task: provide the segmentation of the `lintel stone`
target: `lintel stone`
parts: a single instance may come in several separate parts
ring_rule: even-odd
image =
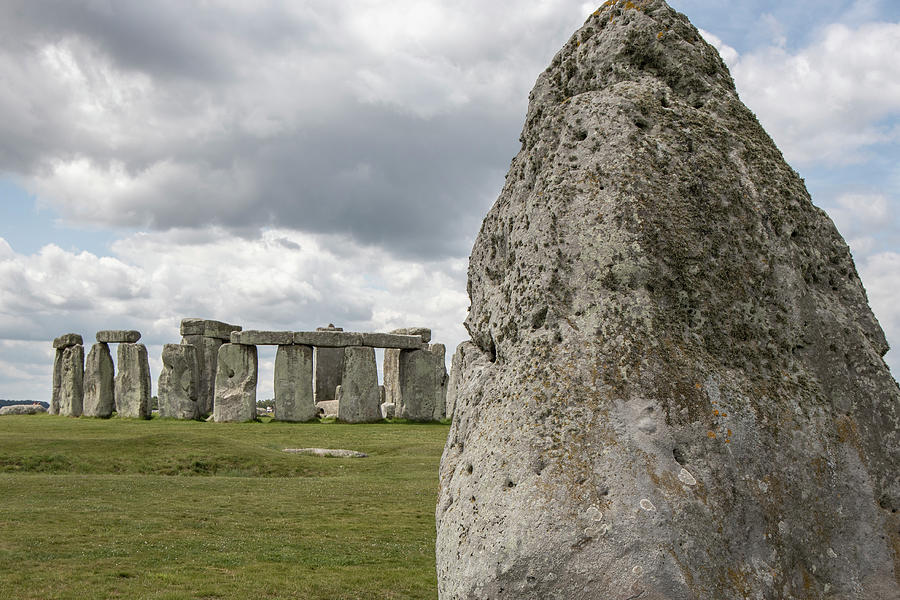
[[[254,345],[274,345],[279,346],[292,345],[294,342],[294,333],[290,331],[272,331],[247,330],[231,332],[230,339],[231,344]]]
[[[73,346],[83,344],[83,339],[81,335],[76,333],[68,333],[54,339],[53,344],[53,349],[62,349]]]
[[[97,343],[135,343],[139,341],[141,337],[141,332],[134,330],[104,330],[96,332],[96,339]]]
[[[421,349],[424,345],[420,336],[373,333],[344,332],[334,331],[306,331],[304,332],[294,332],[294,344],[322,347],[356,347],[360,346],[371,347],[405,349]]]
[[[409,327],[392,330],[390,333],[404,335],[418,335],[422,337],[423,342],[427,343],[431,341],[432,336],[432,332],[430,328],[420,327]]]
[[[180,331],[182,336],[196,335],[220,339],[228,342],[232,332],[242,330],[242,326],[233,325],[218,321],[195,318],[186,318],[181,320]]]

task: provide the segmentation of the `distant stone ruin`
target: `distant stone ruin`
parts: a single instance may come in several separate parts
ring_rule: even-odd
[[[167,418],[199,419],[209,415],[216,422],[242,422],[256,419],[256,389],[258,381],[257,345],[277,345],[274,380],[276,421],[305,422],[327,415],[349,423],[373,422],[396,416],[415,421],[441,420],[445,415],[447,380],[443,344],[430,344],[431,329],[409,328],[387,333],[346,332],[332,325],[312,331],[279,331],[243,330],[240,326],[209,320],[190,318],[181,321],[182,344],[165,344],[162,353],[163,370],[158,379],[159,416]],[[50,413],[72,416],[111,417],[150,418],[151,408],[149,359],[139,331],[99,331],[85,364],[82,336],[70,333],[53,340],[56,352]],[[379,386],[374,348],[385,348],[384,386]],[[117,364],[113,364],[109,343],[118,343]]]

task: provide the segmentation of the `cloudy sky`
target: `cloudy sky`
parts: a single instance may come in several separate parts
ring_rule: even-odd
[[[518,143],[529,91],[539,73],[596,6],[579,0],[371,0],[219,1],[3,0],[0,11],[0,398],[49,399],[53,336],[73,330],[91,341],[98,328],[139,328],[149,348],[155,389],[162,343],[177,343],[181,317],[209,317],[261,329],[309,329],[331,322],[351,330],[385,330],[402,326],[431,326],[449,353],[465,336],[467,258],[481,221],[498,194]],[[900,344],[900,230],[900,4],[892,0],[669,0],[673,7],[688,15],[725,57],[741,93],[850,244],[872,305],[893,346]],[[271,397],[273,352],[262,351],[259,397]],[[900,350],[887,355],[895,374],[900,373]]]

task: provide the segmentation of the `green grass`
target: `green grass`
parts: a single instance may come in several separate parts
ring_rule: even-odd
[[[183,598],[402,599],[435,598],[434,527],[438,463],[448,429],[446,425],[386,424],[363,425],[262,423],[226,424],[174,421],[94,420],[38,415],[0,418],[0,597],[21,599],[122,598],[179,599]],[[301,447],[347,448],[371,454],[365,459],[324,458],[284,453],[281,449]]]

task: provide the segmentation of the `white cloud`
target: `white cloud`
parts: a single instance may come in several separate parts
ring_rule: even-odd
[[[29,342],[48,349],[51,338],[68,331],[81,332],[89,344],[96,330],[107,328],[134,328],[140,330],[151,352],[154,381],[158,375],[161,344],[179,342],[178,325],[182,317],[216,318],[256,329],[310,329],[332,322],[349,330],[384,331],[403,326],[427,326],[433,328],[435,341],[448,345],[448,359],[456,345],[467,337],[462,325],[469,300],[465,293],[466,260],[452,259],[431,263],[398,260],[378,248],[361,248],[345,237],[304,235],[293,231],[272,229],[256,240],[232,237],[222,230],[210,230],[203,237],[180,232],[136,234],[113,243],[113,257],[98,257],[87,252],[71,253],[50,244],[34,255],[16,254],[0,237],[0,337],[13,344]],[[40,373],[22,391],[32,398],[45,399],[48,353],[18,358],[16,349],[4,346],[0,351],[12,378],[17,373]],[[259,397],[271,397],[271,355],[263,351]]]
[[[742,98],[757,116],[785,154],[789,162],[806,165],[818,162],[845,164],[863,161],[871,145],[900,141],[895,121],[900,115],[900,61],[892,59],[900,54],[900,23],[871,23],[852,28],[839,24],[828,25],[813,44],[795,53],[774,46],[737,56],[729,55],[728,63]]]
[[[850,193],[839,196],[831,206],[827,206],[826,209],[843,237],[847,240],[857,260],[877,250],[878,244],[876,237],[879,233],[892,230],[896,226],[893,205],[884,194],[872,194]]]
[[[701,28],[697,28],[699,32],[704,39],[718,51],[723,60],[731,70],[739,57],[739,53],[732,47],[726,44],[717,36]]]
[[[891,251],[880,253],[869,257],[858,264],[860,276],[865,286],[870,304],[889,340],[896,344],[896,340],[900,340],[900,302],[897,301],[900,290],[900,253]],[[895,377],[900,376],[900,349],[894,348],[885,357]]]

